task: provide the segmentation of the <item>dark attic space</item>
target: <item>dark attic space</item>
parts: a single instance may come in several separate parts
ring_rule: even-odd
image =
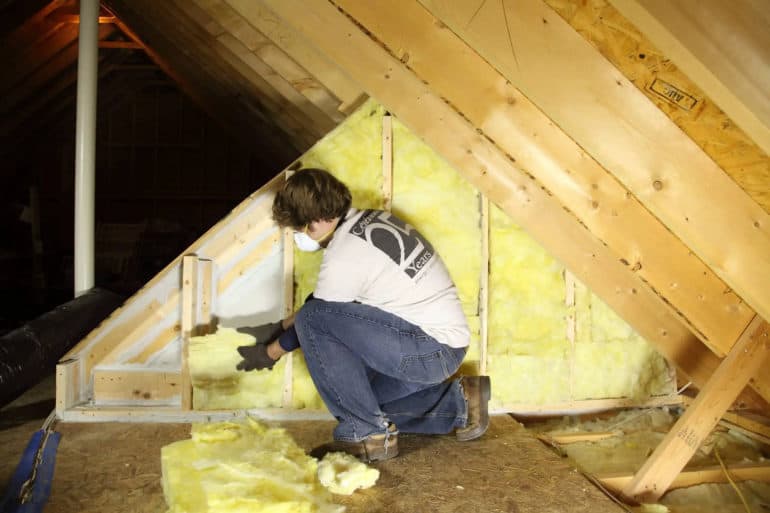
[[[466,513],[770,513],[770,2],[760,0],[0,0],[0,228],[0,513]]]
[[[218,95],[215,84],[196,82],[195,91],[206,91],[205,105],[201,94],[183,90],[144,46],[107,8],[100,13],[96,152],[95,257],[95,285],[128,296],[145,283],[208,228],[295,157],[297,152],[275,127],[222,115],[218,119],[211,114],[237,111],[238,99],[221,93],[213,110],[210,96]],[[78,4],[73,1],[29,1],[5,1],[2,6],[2,60],[7,71],[0,80],[2,118],[0,156],[2,160],[2,231],[0,255],[7,272],[2,273],[0,327],[4,333],[72,298],[73,266],[73,231],[78,15]]]

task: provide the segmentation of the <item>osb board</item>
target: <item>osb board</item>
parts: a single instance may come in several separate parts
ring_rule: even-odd
[[[561,513],[565,511],[601,513],[622,511],[567,463],[539,442],[516,422],[507,417],[495,417],[486,436],[478,442],[458,443],[451,437],[402,436],[399,440],[401,456],[377,465],[382,474],[375,488],[359,492],[350,497],[336,496],[336,500],[347,506],[348,513],[413,513],[417,511],[444,513],[464,511]],[[45,513],[95,512],[117,512],[156,513],[166,510],[160,484],[160,448],[168,443],[189,437],[189,424],[128,424],[124,423],[80,424],[65,423],[55,427],[62,435],[57,459],[52,493]],[[300,446],[308,449],[329,439],[333,422],[316,422],[284,424]],[[4,456],[9,447],[25,437],[15,433],[12,441],[8,432],[0,431],[0,455]],[[0,458],[0,476],[9,476],[19,456]]]
[[[743,189],[766,211],[770,213],[770,158],[739,128],[689,79],[606,0],[543,0],[552,8],[638,87],[646,96],[697,144]]]

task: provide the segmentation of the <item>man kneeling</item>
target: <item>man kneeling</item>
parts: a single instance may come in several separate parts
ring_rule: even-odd
[[[489,424],[487,404],[490,396],[490,382],[487,376],[469,376],[452,379],[466,353],[471,335],[454,285],[442,261],[428,241],[413,227],[386,211],[351,209],[351,194],[347,187],[327,171],[307,168],[292,175],[277,194],[273,204],[273,217],[279,226],[292,228],[298,249],[306,251],[325,249],[315,291],[294,317],[273,325],[239,330],[256,335],[257,345],[238,348],[243,360],[237,367],[242,370],[271,369],[280,356],[301,346],[311,378],[325,404],[338,422],[333,434],[334,441],[314,450],[312,456],[321,457],[325,452],[344,451],[366,461],[386,460],[398,455],[398,433],[445,434],[454,431],[458,440],[467,442],[483,435]]]

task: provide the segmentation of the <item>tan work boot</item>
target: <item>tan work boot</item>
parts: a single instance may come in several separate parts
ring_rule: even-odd
[[[358,442],[336,440],[322,445],[313,449],[310,453],[311,456],[319,460],[323,458],[325,454],[333,452],[343,452],[351,455],[364,462],[382,461],[396,457],[398,454],[398,432],[392,423],[385,434],[377,434],[371,435]]]
[[[489,425],[488,404],[491,394],[491,385],[489,376],[467,376],[460,379],[460,382],[467,405],[468,414],[466,427],[455,429],[456,437],[458,441],[468,441],[476,439],[482,436],[487,430]]]

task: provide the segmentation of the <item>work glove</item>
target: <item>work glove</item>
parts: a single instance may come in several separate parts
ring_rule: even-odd
[[[235,366],[237,370],[249,371],[267,369],[271,371],[276,362],[267,354],[267,345],[278,338],[283,331],[281,321],[275,323],[271,323],[254,327],[242,327],[236,328],[236,331],[253,336],[256,341],[256,345],[243,346],[239,346],[237,350],[243,359]]]
[[[257,343],[270,343],[279,337],[283,330],[281,321],[275,322],[253,327],[240,327],[236,328],[236,332],[247,334],[254,337]]]
[[[237,370],[249,371],[267,369],[271,371],[276,362],[267,354],[267,343],[260,342],[252,346],[239,346],[237,349],[243,360],[236,365]]]

